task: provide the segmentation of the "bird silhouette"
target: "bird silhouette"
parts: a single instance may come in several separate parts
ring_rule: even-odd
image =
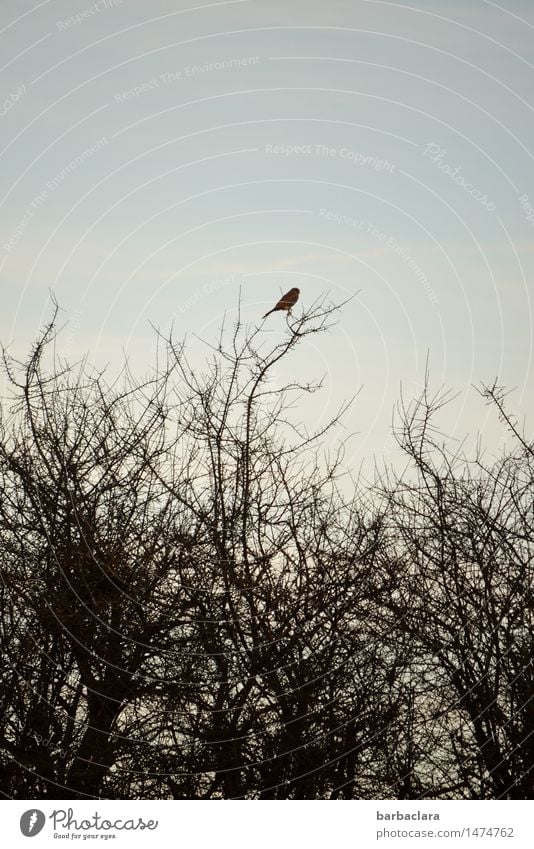
[[[299,288],[292,288],[280,299],[274,307],[263,316],[264,319],[273,312],[283,310],[291,313],[292,308],[298,300],[300,292]]]

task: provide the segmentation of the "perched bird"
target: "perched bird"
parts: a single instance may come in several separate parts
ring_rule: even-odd
[[[284,310],[290,313],[293,307],[298,300],[300,292],[299,288],[292,288],[282,297],[274,307],[263,316],[264,319],[273,312],[277,311]]]

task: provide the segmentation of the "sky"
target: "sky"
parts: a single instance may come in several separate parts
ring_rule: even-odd
[[[308,429],[323,425],[343,400],[358,393],[340,432],[353,434],[347,459],[353,468],[373,458],[398,459],[391,433],[392,412],[401,388],[406,398],[420,391],[428,358],[432,387],[447,386],[457,395],[443,423],[451,439],[474,441],[480,433],[491,452],[502,446],[502,428],[475,388],[495,380],[511,389],[511,411],[532,427],[532,285],[534,257],[534,8],[529,0],[400,3],[381,0],[233,0],[209,3],[162,0],[3,0],[0,9],[0,293],[0,342],[22,357],[51,312],[51,290],[67,325],[58,344],[59,353],[73,360],[88,351],[91,362],[117,367],[126,353],[134,370],[143,375],[153,359],[154,325],[190,339],[193,361],[201,364],[208,351],[197,339],[215,340],[224,315],[233,320],[240,296],[243,321],[252,328],[287,288],[299,286],[303,309],[323,295],[338,303],[357,293],[340,311],[338,325],[327,335],[310,337],[291,361],[291,379],[306,381],[324,377],[324,388],[311,400],[302,399],[299,412]],[[283,315],[273,314],[264,325],[267,344],[285,333]]]

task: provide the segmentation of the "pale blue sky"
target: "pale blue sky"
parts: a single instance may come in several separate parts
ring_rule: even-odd
[[[297,377],[326,376],[324,395],[301,407],[307,426],[324,420],[340,400],[364,385],[346,425],[360,434],[351,442],[353,464],[374,453],[394,458],[389,437],[390,414],[402,380],[409,393],[421,382],[428,350],[432,377],[461,393],[446,424],[457,437],[482,431],[492,447],[501,435],[471,385],[495,379],[516,388],[512,402],[519,413],[532,414],[532,311],[534,209],[534,8],[528,0],[394,3],[375,0],[198,2],[87,0],[3,0],[0,13],[1,78],[0,117],[0,284],[4,306],[0,318],[0,338],[22,354],[49,313],[48,290],[52,288],[71,323],[61,351],[73,357],[88,349],[96,362],[118,361],[125,349],[140,372],[151,357],[150,322],[165,327],[173,320],[176,333],[215,337],[223,312],[235,310],[240,286],[245,320],[252,323],[289,287],[299,285],[304,306],[328,289],[339,301],[361,288],[360,295],[343,310],[338,328],[327,337],[314,339],[292,362]],[[273,314],[265,330],[276,334],[284,319]]]

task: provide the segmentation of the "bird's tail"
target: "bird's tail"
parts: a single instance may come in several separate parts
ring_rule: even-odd
[[[262,318],[263,321],[266,317],[268,317],[272,312],[277,311],[274,309],[272,309],[266,313]]]

